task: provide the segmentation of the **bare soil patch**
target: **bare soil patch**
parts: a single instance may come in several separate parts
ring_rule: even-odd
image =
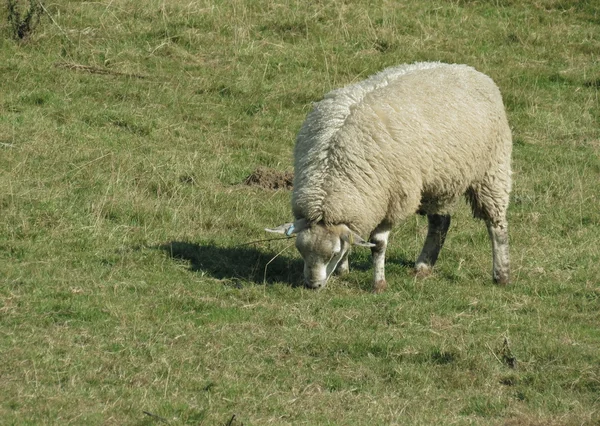
[[[244,180],[244,184],[250,186],[257,186],[264,189],[275,190],[283,189],[290,190],[293,188],[293,178],[294,176],[293,172],[284,172],[264,167],[258,167]]]

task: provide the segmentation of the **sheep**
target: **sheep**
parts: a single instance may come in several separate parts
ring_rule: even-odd
[[[304,278],[306,287],[323,288],[333,272],[348,273],[348,255],[351,245],[371,247],[374,270],[374,292],[386,290],[385,255],[389,234],[393,225],[416,213],[427,216],[428,230],[424,245],[415,265],[417,275],[424,276],[431,272],[446,238],[454,202],[463,194],[471,205],[473,216],[485,221],[491,242],[493,255],[493,280],[500,285],[509,283],[509,253],[507,220],[506,216],[511,188],[511,161],[512,139],[500,91],[491,78],[466,65],[425,62],[391,67],[360,82],[331,92],[315,104],[299,131],[294,151],[294,186],[291,204],[295,221],[266,231],[297,236],[296,245],[304,260]],[[370,235],[365,241],[360,235]]]

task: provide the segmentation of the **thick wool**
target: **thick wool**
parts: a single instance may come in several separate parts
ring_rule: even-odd
[[[499,90],[490,78],[468,66],[437,63],[417,63],[389,68],[361,82],[331,92],[321,101],[315,104],[299,132],[295,148],[295,171],[292,207],[296,219],[306,219],[309,223],[344,224],[357,233],[367,235],[381,225],[391,225],[416,212],[431,214],[446,214],[455,200],[464,193],[472,204],[474,215],[492,224],[503,226],[511,184],[511,134]]]

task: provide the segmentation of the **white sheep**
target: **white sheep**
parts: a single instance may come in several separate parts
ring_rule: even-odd
[[[297,235],[296,246],[305,260],[304,275],[306,285],[312,288],[323,287],[333,271],[348,272],[348,252],[352,245],[371,246],[374,266],[374,292],[383,291],[387,286],[384,273],[385,253],[391,226],[416,212],[428,215],[428,231],[423,249],[416,262],[416,272],[422,276],[430,272],[443,245],[450,222],[450,211],[456,199],[464,194],[471,205],[474,216],[485,221],[492,244],[494,281],[503,285],[509,282],[509,253],[506,215],[511,187],[511,135],[500,92],[489,77],[468,66],[439,63],[417,63],[389,68],[361,82],[330,92],[308,115],[298,135],[294,152],[295,170],[292,209],[295,221],[266,231]],[[370,235],[369,242],[361,238],[361,234]]]

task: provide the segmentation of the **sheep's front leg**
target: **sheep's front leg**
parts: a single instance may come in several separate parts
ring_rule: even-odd
[[[498,284],[504,285],[509,283],[509,272],[510,268],[509,259],[509,249],[507,223],[503,220],[501,223],[495,224],[490,221],[485,221],[492,244],[493,260],[493,280]]]
[[[346,252],[338,264],[335,271],[337,275],[341,276],[346,275],[349,271],[349,266],[348,255],[350,250],[347,250]]]
[[[388,287],[385,278],[385,255],[390,231],[388,227],[384,229],[376,229],[371,235],[370,242],[376,245],[371,248],[374,268],[374,283],[373,290],[376,294],[382,292]]]
[[[434,214],[430,215],[427,215],[428,221],[428,233],[421,253],[418,258],[415,266],[416,272],[418,276],[425,276],[430,274],[434,265],[436,262],[440,251],[444,243],[451,220],[450,215],[443,215]]]

